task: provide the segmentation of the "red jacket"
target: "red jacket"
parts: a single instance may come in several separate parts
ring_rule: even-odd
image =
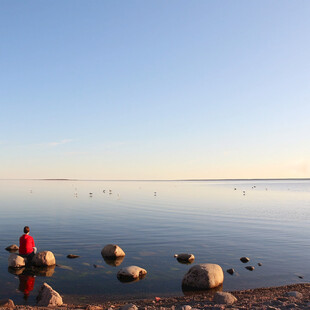
[[[33,252],[33,247],[35,247],[34,238],[29,235],[25,234],[20,237],[20,241],[19,254],[26,255],[27,255]]]

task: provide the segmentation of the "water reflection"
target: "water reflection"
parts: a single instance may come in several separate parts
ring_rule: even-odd
[[[28,266],[30,267],[24,267],[16,269],[8,267],[8,272],[13,275],[18,276],[19,280],[19,284],[18,289],[20,291],[24,294],[24,299],[27,300],[29,296],[31,291],[33,290],[35,282],[35,278],[36,276],[43,277],[52,277],[54,273],[55,269],[55,264],[54,266],[42,267]]]
[[[220,292],[223,291],[223,284],[222,284],[218,286],[218,287],[210,289],[204,290],[197,290],[189,289],[185,286],[182,285],[182,289],[184,296],[193,296],[197,295],[202,296],[202,295],[208,298],[210,298],[210,300],[213,300],[213,298],[216,292]]]
[[[96,294],[106,297],[122,295],[146,297],[150,293],[181,294],[181,280],[189,266],[181,264],[173,258],[173,253],[195,253],[195,263],[218,263],[225,271],[224,290],[244,289],[262,286],[280,285],[300,281],[298,275],[304,276],[304,281],[309,280],[308,255],[310,211],[310,181],[301,182],[259,181],[203,182],[93,182],[0,181],[0,232],[1,236],[0,245],[3,249],[15,242],[12,236],[18,236],[20,227],[26,222],[32,222],[32,231],[39,246],[48,248],[56,255],[58,267],[53,275],[53,284],[65,294],[92,296]],[[124,265],[122,258],[116,260],[104,259],[104,264],[100,251],[102,245],[110,242],[119,244],[126,249],[126,265],[135,265],[140,262],[147,267],[150,276],[135,285],[123,285],[116,279],[115,268]],[[0,275],[0,299],[8,296],[15,297],[18,285],[13,283],[11,274],[7,272],[7,251],[0,253],[0,265],[5,272]],[[238,259],[245,255],[251,257],[253,265],[262,262],[264,267],[259,267],[250,273]],[[58,254],[77,250],[83,254],[83,263],[79,260],[67,260],[66,255]],[[234,268],[235,272],[233,276],[225,272],[229,268]],[[34,302],[31,291],[27,302]],[[24,213],[23,218],[16,218],[16,214]],[[51,276],[47,271],[40,276]],[[113,194],[109,196],[109,189],[113,189]],[[74,198],[74,193],[78,193],[78,199]],[[93,193],[93,198],[89,199],[89,193]],[[16,275],[24,273],[22,268]],[[34,190],[30,196],[29,189]],[[116,193],[120,193],[120,201]],[[157,197],[153,197],[156,190]],[[75,285],[68,285],[69,281]]]
[[[14,275],[18,275],[17,276],[22,274],[25,275],[33,276],[48,277],[52,277],[55,271],[55,269],[56,265],[53,266],[39,267],[34,266],[24,267],[16,269],[14,268],[8,267],[8,272]]]
[[[30,275],[25,274],[21,274],[17,277],[19,277],[19,285],[18,289],[24,294],[24,299],[27,300],[31,291],[33,290],[35,282],[35,277]]]
[[[123,261],[125,257],[126,256],[122,256],[122,257],[113,258],[103,257],[104,260],[106,264],[110,265],[111,266],[117,267],[117,266],[121,265],[121,264]]]
[[[145,278],[146,276],[146,274],[142,274],[144,275],[140,275],[138,278],[126,277],[119,275],[117,275],[118,280],[123,283],[132,283],[137,282]]]

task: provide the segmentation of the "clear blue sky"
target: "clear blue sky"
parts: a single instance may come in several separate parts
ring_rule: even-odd
[[[198,1],[141,1],[84,1],[78,0],[28,1],[0,0],[0,178],[75,178],[98,179],[149,179],[310,177],[310,1]]]

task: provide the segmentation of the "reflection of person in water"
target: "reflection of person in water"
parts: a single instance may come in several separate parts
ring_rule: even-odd
[[[19,255],[26,258],[28,263],[31,262],[31,261],[37,250],[35,247],[35,245],[33,237],[30,236],[29,233],[30,230],[28,226],[25,226],[24,229],[24,233],[20,238],[20,244],[19,251]]]
[[[35,277],[30,275],[22,274],[18,276],[19,278],[19,290],[24,293],[24,299],[27,300],[30,293],[33,290],[35,282]]]

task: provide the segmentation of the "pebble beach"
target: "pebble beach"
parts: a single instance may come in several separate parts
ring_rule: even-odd
[[[120,302],[114,301],[106,301],[102,303],[82,305],[80,304],[65,304],[55,307],[43,307],[19,305],[14,305],[15,302],[1,301],[0,308],[3,307],[14,309],[29,309],[33,310],[40,309],[59,309],[107,310],[149,310],[153,310],[157,309],[162,310],[173,310],[178,309],[182,310],[201,309],[216,309],[220,310],[225,309],[266,309],[270,310],[285,309],[310,309],[310,283],[295,284],[277,287],[270,287],[236,291],[229,292],[237,299],[232,303],[227,302],[217,303],[214,300],[214,294],[207,293],[188,296],[162,298],[158,296],[152,299],[132,299]]]

